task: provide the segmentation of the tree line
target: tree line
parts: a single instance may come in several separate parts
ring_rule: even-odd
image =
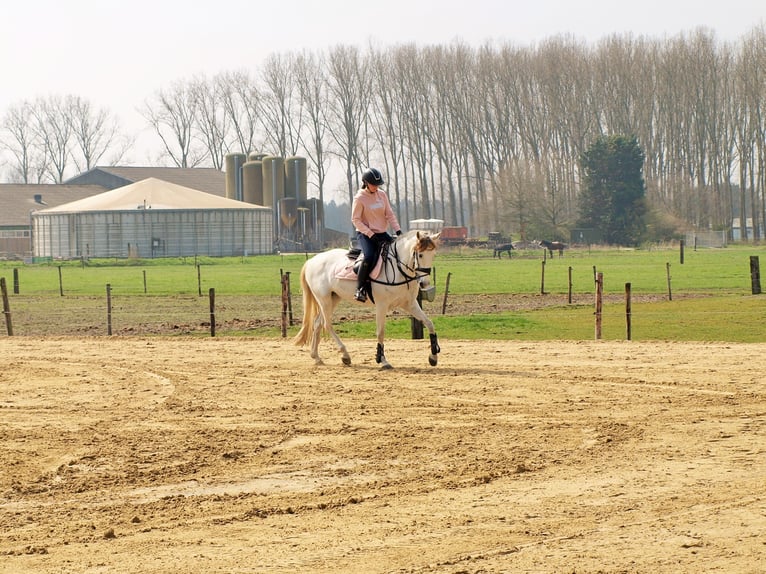
[[[733,217],[753,219],[753,239],[759,239],[766,216],[766,29],[760,25],[736,42],[719,42],[712,31],[703,28],[662,39],[615,34],[592,45],[563,34],[531,46],[489,43],[476,48],[462,43],[421,47],[411,44],[383,48],[337,45],[324,51],[272,54],[253,71],[224,71],[212,77],[199,76],[175,81],[146,98],[140,111],[158,140],[164,165],[224,168],[226,154],[258,151],[274,155],[307,157],[310,185],[324,203],[330,174],[336,175],[350,204],[364,168],[377,165],[388,177],[388,192],[401,220],[438,217],[450,225],[469,226],[473,235],[498,230],[524,237],[566,238],[568,230],[577,223],[585,153],[599,138],[616,135],[635,138],[641,150],[647,202],[656,236],[688,229],[729,229]],[[118,162],[132,142],[117,129],[109,110],[96,110],[79,96],[53,96],[14,105],[4,116],[0,144],[6,153],[8,178],[22,182],[62,181],[69,170],[84,171],[103,161]]]

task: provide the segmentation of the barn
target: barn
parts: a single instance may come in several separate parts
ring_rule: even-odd
[[[149,178],[87,198],[32,213],[34,256],[68,259],[97,257],[122,258],[130,257],[229,256],[273,253],[272,209],[266,207],[217,196],[155,178]]]

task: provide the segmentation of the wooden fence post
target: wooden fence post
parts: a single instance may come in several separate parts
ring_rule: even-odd
[[[198,263],[196,266],[197,273],[198,289],[198,296],[202,297],[201,280],[201,267]]]
[[[684,264],[684,252],[685,240],[681,238],[680,243],[680,264]]]
[[[294,324],[293,318],[292,303],[291,294],[290,271],[285,272],[287,287],[287,295],[288,317],[288,325],[291,326]]]
[[[602,310],[603,288],[603,273],[599,272],[596,279],[596,290],[595,313],[595,339],[600,341],[602,332]]]
[[[63,285],[62,268],[60,264],[58,267],[59,286],[60,290],[60,296],[64,297],[63,296],[64,294],[63,289]]]
[[[572,268],[573,267],[569,266],[568,271],[568,303],[570,304],[572,303],[573,289],[572,272]]]
[[[629,282],[625,284],[626,311],[626,336],[627,340],[631,340],[632,335],[631,312],[631,283]]]
[[[13,330],[10,310],[7,289],[5,277],[0,277],[0,290],[2,293],[3,309],[3,313],[5,317],[6,327],[7,332],[8,336],[13,336]]]
[[[14,286],[13,293],[17,295],[19,294],[19,275],[18,268],[14,268],[13,270],[14,282]]]
[[[288,309],[288,292],[287,275],[283,273],[281,275],[281,291],[282,305],[281,328],[281,334],[283,338],[287,337]]]
[[[544,285],[545,281],[545,267],[546,263],[545,258],[541,263],[541,294],[544,295],[546,294]]]
[[[448,272],[447,278],[446,279],[445,290],[442,307],[442,314],[443,316],[446,312],[447,303],[449,288],[450,280],[451,276],[451,272]]]
[[[751,287],[752,294],[760,294],[761,292],[760,274],[759,263],[759,256],[750,256]]]
[[[111,290],[111,284],[107,283],[106,286],[107,308],[107,334],[111,336],[112,334],[112,313]]]
[[[670,268],[671,264],[667,261],[666,266],[667,285],[668,293],[668,301],[672,301],[671,279]]]
[[[215,289],[210,287],[209,292],[209,299],[210,321],[210,325],[211,337],[215,337],[216,333],[216,328],[215,305]]]

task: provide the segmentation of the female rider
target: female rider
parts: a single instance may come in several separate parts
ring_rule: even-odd
[[[389,224],[397,235],[401,235],[401,228],[393,211],[386,193],[378,187],[385,184],[381,171],[375,168],[369,168],[362,174],[362,186],[353,199],[351,220],[357,233],[358,243],[364,255],[358,274],[357,287],[354,299],[364,303],[367,299],[367,286],[369,275],[376,262],[381,245],[393,240],[387,231]]]

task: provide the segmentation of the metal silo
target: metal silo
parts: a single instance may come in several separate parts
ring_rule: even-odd
[[[226,179],[225,194],[228,199],[242,200],[243,195],[242,184],[242,165],[247,161],[247,155],[240,153],[234,153],[225,155],[225,165]]]
[[[243,195],[243,201],[249,203],[260,205],[264,205],[264,191],[263,168],[261,161],[247,161],[242,167]]]
[[[276,207],[280,199],[284,198],[284,158],[277,156],[267,156],[262,159],[263,181],[263,195],[264,205],[271,207]]]
[[[290,197],[295,198],[300,206],[304,206],[307,198],[307,163],[305,158],[296,156],[285,159],[285,197]]]

